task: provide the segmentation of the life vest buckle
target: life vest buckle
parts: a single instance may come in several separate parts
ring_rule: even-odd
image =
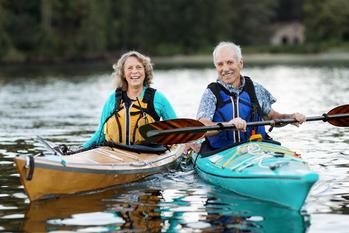
[[[262,140],[263,139],[261,134],[255,134],[251,135],[251,136],[249,140],[251,142],[261,142]]]

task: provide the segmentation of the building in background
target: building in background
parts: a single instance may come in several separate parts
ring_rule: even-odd
[[[305,29],[303,25],[301,23],[297,22],[283,22],[281,23],[275,23],[272,27],[273,34],[271,38],[270,39],[270,43],[273,45],[288,45],[303,44],[305,41]]]

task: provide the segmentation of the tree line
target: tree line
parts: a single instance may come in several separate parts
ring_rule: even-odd
[[[0,61],[32,61],[36,62],[76,60],[101,58],[132,49],[138,50],[152,55],[196,54],[209,52],[218,41],[225,40],[235,41],[240,45],[257,46],[268,45],[271,33],[271,26],[274,22],[287,21],[299,21],[305,24],[307,43],[321,43],[329,41],[333,43],[348,41],[349,35],[349,1],[343,0],[213,0],[74,0],[0,0]]]

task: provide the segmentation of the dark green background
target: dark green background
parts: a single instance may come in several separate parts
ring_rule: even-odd
[[[233,41],[244,46],[244,52],[272,52],[305,53],[323,52],[339,46],[339,51],[348,50],[349,28],[349,1],[345,0],[21,0],[0,0],[0,62],[59,62],[104,59],[117,56],[124,51],[135,49],[152,56],[168,56],[178,54],[209,54],[218,41],[225,40]],[[288,21],[300,21],[306,28],[306,43],[301,45],[293,45],[276,47],[269,45],[272,23]]]

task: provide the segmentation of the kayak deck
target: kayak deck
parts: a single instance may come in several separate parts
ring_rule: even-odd
[[[311,187],[318,179],[318,174],[310,170],[306,162],[303,160],[294,152],[285,147],[269,143],[261,142],[248,142],[225,150],[209,156],[198,155],[194,155],[195,167],[199,175],[205,180],[239,194],[276,203],[294,209],[300,209],[304,202],[309,192]]]

